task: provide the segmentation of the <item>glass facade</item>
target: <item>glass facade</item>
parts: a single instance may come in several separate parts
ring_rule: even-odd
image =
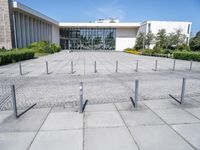
[[[62,49],[79,50],[115,50],[115,49],[116,29],[112,28],[61,28],[60,31],[60,44]]]

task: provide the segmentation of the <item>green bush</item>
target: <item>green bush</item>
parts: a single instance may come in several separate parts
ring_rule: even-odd
[[[61,50],[60,46],[54,43],[50,45],[52,46],[50,47],[53,52],[56,53],[54,52],[59,52]]]
[[[188,52],[184,51],[182,52],[178,51],[173,53],[173,57],[176,59],[189,60],[196,61],[200,61],[200,52]]]
[[[40,42],[35,42],[28,46],[28,48],[33,50],[38,53],[53,53],[53,50],[51,48],[51,44],[48,44],[50,43],[46,41],[42,41]]]
[[[11,63],[16,62],[23,60],[31,59],[34,58],[34,51],[30,50],[11,50],[13,51],[0,52],[0,65]]]
[[[51,53],[59,52],[60,50],[60,46],[57,46],[59,45],[52,43],[54,44],[50,44],[50,43],[46,41],[42,41],[40,42],[35,42],[28,46],[28,48],[33,50],[38,53],[48,53],[53,54]]]

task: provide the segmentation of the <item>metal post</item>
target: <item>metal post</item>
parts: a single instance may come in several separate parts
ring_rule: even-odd
[[[185,85],[186,79],[184,78],[183,77],[182,84],[181,97],[181,104],[183,102],[185,93]]]
[[[48,61],[46,61],[46,74],[49,74],[48,67]]]
[[[157,59],[155,62],[155,71],[157,71]]]
[[[96,60],[94,63],[94,73],[97,73],[96,64]]]
[[[73,75],[73,61],[71,61],[71,72]]]
[[[176,60],[174,60],[173,67],[173,71],[175,71]]]
[[[192,61],[190,61],[190,70],[192,70]]]
[[[22,69],[21,62],[19,62],[19,67],[20,75],[24,75],[22,73]]]
[[[16,118],[18,118],[17,109],[16,98],[15,89],[15,85],[11,85],[12,101],[13,105],[13,111]]]
[[[135,102],[135,107],[137,107],[138,103],[138,93],[139,85],[139,81],[137,80],[135,80],[135,100],[134,98]]]
[[[134,71],[138,72],[138,64],[139,66],[138,61],[137,59],[136,66],[136,70]]]
[[[79,112],[82,113],[83,111],[83,82],[80,82],[80,105]]]
[[[118,70],[118,59],[116,62],[116,69],[115,71],[117,74]]]

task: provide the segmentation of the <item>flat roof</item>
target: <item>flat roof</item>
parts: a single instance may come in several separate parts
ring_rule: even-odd
[[[56,24],[54,25],[59,25],[59,22],[41,13],[27,6],[15,1],[13,1],[13,8],[20,10],[29,14],[35,16],[44,20],[51,23]]]
[[[111,27],[118,28],[138,28],[140,27],[140,23],[70,23],[62,22],[64,23],[59,23],[59,26],[62,27],[73,27],[71,28],[76,27],[89,27],[87,28],[92,27],[90,28],[97,27],[109,27],[113,28]]]

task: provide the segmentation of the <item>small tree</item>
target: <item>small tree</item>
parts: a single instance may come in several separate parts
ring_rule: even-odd
[[[177,29],[175,32],[174,37],[173,36],[174,43],[176,46],[177,47],[181,45],[185,44],[185,39],[186,37],[183,33],[182,35],[182,30],[181,29]]]
[[[197,32],[196,36],[192,38],[191,38],[190,42],[190,46],[191,50],[196,51],[200,51],[200,31],[198,32]]]
[[[155,37],[153,33],[151,31],[149,32],[148,33],[145,37],[145,48],[147,45],[148,49],[150,48],[150,44],[151,44]]]
[[[164,49],[164,46],[166,48],[167,43],[167,39],[166,30],[164,29],[160,29],[162,30],[159,30],[156,36],[156,47],[160,49]]]
[[[136,43],[134,48],[138,50],[140,49],[144,49],[143,48],[145,44],[145,34],[143,33],[139,33],[136,39]]]

